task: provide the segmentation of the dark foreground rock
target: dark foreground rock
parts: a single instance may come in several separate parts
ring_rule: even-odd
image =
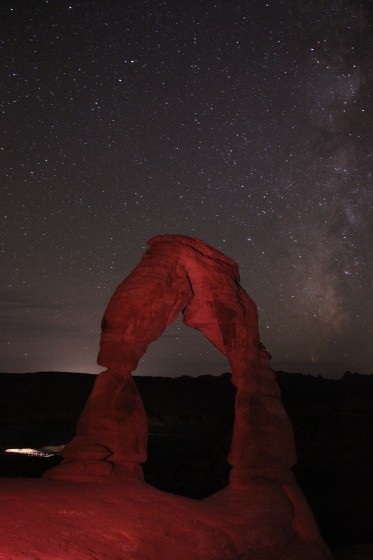
[[[299,483],[314,513],[325,540],[333,549],[373,542],[373,497],[371,481],[373,461],[373,376],[347,374],[340,382],[295,374],[278,373],[283,401],[293,423],[299,460],[294,470]],[[144,470],[147,481],[163,490],[194,498],[202,498],[227,485],[229,471],[226,456],[230,443],[233,415],[234,389],[230,382],[231,377],[227,374],[219,377],[205,376],[197,378],[183,377],[174,379],[145,377],[134,377],[148,414],[150,436],[148,448],[149,456]],[[64,444],[73,436],[76,422],[92,388],[95,376],[83,374],[51,373],[0,374],[0,451],[10,448],[35,447]],[[12,477],[21,476],[39,476],[46,470],[60,461],[60,457],[40,458],[1,453],[0,458],[0,475]]]

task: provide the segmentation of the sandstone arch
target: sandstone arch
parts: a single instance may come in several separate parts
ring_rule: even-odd
[[[209,498],[209,503],[218,508],[230,508],[238,496],[250,497],[250,504],[245,506],[252,520],[264,518],[269,526],[274,515],[281,519],[281,532],[288,531],[287,539],[303,543],[313,543],[312,554],[301,558],[329,558],[309,508],[290,471],[296,459],[291,423],[281,403],[279,390],[269,364],[270,356],[260,343],[256,306],[240,285],[237,263],[198,239],[176,235],[158,235],[148,242],[149,248],[136,268],[116,289],[104,314],[98,363],[107,369],[98,376],[93,390],[79,421],[75,437],[64,449],[64,461],[45,475],[50,479],[79,481],[107,481],[113,478],[142,479],[141,465],[146,459],[147,424],[142,402],[132,378],[132,373],[151,342],[157,339],[181,311],[186,325],[201,331],[228,359],[232,369],[232,383],[236,386],[235,417],[231,449],[228,460],[231,465],[229,487]]]

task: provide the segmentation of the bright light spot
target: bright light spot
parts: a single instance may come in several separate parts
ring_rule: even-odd
[[[30,456],[46,457],[50,457],[59,454],[64,447],[64,445],[59,446],[46,446],[40,449],[26,448],[10,448],[5,450],[4,453],[9,453],[20,454]]]
[[[30,456],[49,457],[53,455],[52,453],[48,453],[34,449],[30,448],[15,448],[13,449],[7,449],[6,448],[5,453],[10,453],[26,455]]]

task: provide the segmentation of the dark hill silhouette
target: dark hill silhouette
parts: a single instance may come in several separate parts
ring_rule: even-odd
[[[373,376],[347,373],[338,381],[297,374],[277,373],[284,404],[292,420],[298,454],[298,462],[294,469],[297,478],[314,512],[324,538],[332,548],[361,543],[372,543],[373,496],[371,483],[373,460]],[[228,373],[220,376],[183,377],[177,378],[134,377],[142,396],[149,420],[149,459],[145,466],[145,478],[155,486],[168,491],[192,497],[204,497],[227,484],[229,468],[225,458],[229,447],[233,416],[234,390]],[[35,447],[64,444],[73,436],[76,422],[92,388],[96,376],[86,374],[51,372],[24,374],[0,374],[0,452],[8,448]],[[0,476],[40,476],[46,469],[60,461],[60,457],[42,458],[12,455],[1,453],[0,458]]]

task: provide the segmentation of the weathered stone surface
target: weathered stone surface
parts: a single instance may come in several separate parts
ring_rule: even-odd
[[[226,490],[213,496],[209,500],[197,501],[165,493],[137,480],[119,480],[113,476],[107,484],[83,483],[45,479],[0,479],[1,506],[0,511],[0,560],[7,560],[240,560],[331,560],[327,550],[318,542],[301,540],[295,536],[291,528],[292,507],[285,495],[280,496],[272,493],[271,486],[263,481],[255,487],[241,490]]]
[[[212,520],[215,512],[227,512],[220,526],[222,531],[229,531],[239,555],[208,556],[218,558],[283,559],[328,559],[330,554],[321,539],[311,512],[290,471],[296,460],[291,424],[281,402],[279,390],[269,364],[270,356],[259,340],[256,306],[239,284],[239,275],[236,263],[200,240],[176,235],[156,236],[149,241],[149,249],[133,272],[118,286],[105,312],[98,363],[107,368],[98,378],[78,424],[76,436],[65,449],[63,463],[46,473],[50,479],[78,481],[106,481],[142,478],[141,464],[146,460],[147,425],[143,406],[131,375],[147,348],[181,312],[185,324],[201,331],[229,360],[232,370],[232,381],[236,388],[235,418],[229,462],[232,466],[229,487],[207,499]],[[177,497],[173,497],[176,508],[180,505]],[[236,528],[228,530],[232,522]]]

